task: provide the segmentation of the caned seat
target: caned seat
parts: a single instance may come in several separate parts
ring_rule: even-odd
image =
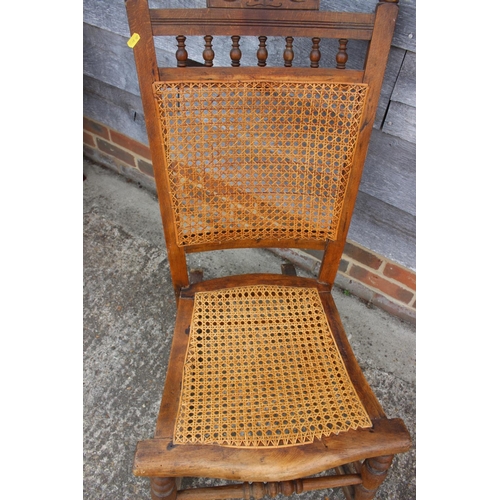
[[[215,444],[234,447],[277,447],[308,443],[325,436],[353,429],[371,427],[371,422],[350,380],[324,311],[318,290],[313,287],[297,287],[259,284],[195,293],[189,344],[185,361],[179,410],[175,424],[173,444]]]
[[[331,293],[350,222],[375,115],[397,13],[397,2],[381,1],[374,13],[319,12],[317,0],[208,0],[206,8],[178,9],[151,9],[146,0],[126,0],[129,22],[167,247],[178,308],[164,390],[154,437],[137,444],[133,473],[151,478],[151,498],[259,498],[341,486],[347,499],[373,499],[396,453],[406,452],[411,445],[407,429],[401,419],[388,419],[368,384],[352,352]],[[245,247],[309,248],[324,251],[318,278],[301,278],[285,265],[283,274],[250,274],[203,280],[201,273],[188,273],[187,253]],[[208,488],[179,489],[183,476],[226,479],[244,482]],[[347,68],[347,44],[350,39],[366,41],[366,54],[362,68]],[[159,67],[156,38],[176,39],[173,67]],[[321,45],[329,38],[339,41],[333,69],[321,67]],[[255,67],[243,65],[242,49],[251,45],[248,38],[255,37]],[[271,43],[283,43],[281,67],[271,67]],[[296,54],[303,54],[302,37],[310,40],[306,67],[296,63]],[[188,54],[190,36],[198,41],[199,55]],[[225,50],[225,64],[216,66],[218,51]]]

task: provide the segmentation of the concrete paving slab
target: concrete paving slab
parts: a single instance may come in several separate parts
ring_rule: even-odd
[[[89,162],[84,161],[84,310],[84,499],[149,499],[149,483],[147,479],[133,477],[131,470],[136,441],[152,438],[162,391],[175,315],[175,305],[157,201],[154,195],[115,173]],[[333,293],[354,351],[368,379],[388,416],[403,418],[415,443],[415,327],[374,308],[369,308],[361,301],[334,288]],[[268,250],[243,250],[214,252],[189,256],[190,266],[203,268],[207,278],[238,272],[279,272],[283,260]],[[415,453],[415,447],[410,452],[397,456],[387,478],[377,495],[378,499],[407,500],[416,498]],[[344,498],[340,490],[307,493],[304,500],[332,500]],[[183,484],[206,484],[187,478]],[[300,275],[309,276],[305,271],[299,270]]]

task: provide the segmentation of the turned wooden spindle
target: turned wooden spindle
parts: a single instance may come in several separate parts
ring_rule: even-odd
[[[239,67],[240,65],[240,61],[242,54],[242,53],[239,47],[240,36],[231,36],[232,42],[232,47],[230,53],[231,62],[231,66],[235,67]]]
[[[289,496],[293,494],[299,494],[304,492],[341,487],[345,487],[349,485],[361,484],[361,479],[359,474],[340,474],[342,475],[328,476],[292,480],[277,482],[263,482],[243,483],[203,488],[196,488],[177,491],[177,500],[198,500],[202,498],[206,500],[225,500],[241,498],[247,500],[259,500],[267,496],[273,498],[279,495]]]
[[[293,481],[274,482],[262,483],[264,482],[244,483],[243,486],[243,498],[246,500],[259,500],[267,496],[273,498],[280,494],[287,496],[291,495],[294,493],[300,494],[303,490],[303,486],[301,478]]]
[[[286,47],[283,55],[284,61],[284,66],[287,67],[291,67],[294,56],[293,47],[293,37],[287,35],[286,40]]]
[[[176,478],[168,477],[154,477],[150,479],[151,487],[151,492],[152,500],[175,500],[177,493],[177,487]]]
[[[389,468],[392,462],[393,456],[391,455],[366,459],[363,463],[361,469],[361,474],[362,484],[358,484],[354,486],[356,500],[370,500],[374,499],[378,488],[384,480],[387,474]]]
[[[187,65],[188,53],[185,47],[185,45],[186,37],[181,35],[180,35],[176,37],[177,43],[178,48],[176,52],[177,66],[178,67],[186,67]]]
[[[312,39],[312,47],[310,55],[311,64],[310,65],[311,68],[318,68],[319,66],[319,62],[321,58],[321,53],[319,49],[320,39],[321,38],[315,37],[313,38]]]
[[[208,67],[212,67],[213,65],[213,60],[215,55],[212,46],[212,42],[213,38],[211,35],[207,35],[204,37],[205,43],[205,48],[203,52],[204,64],[204,65]]]
[[[347,39],[339,39],[339,50],[336,56],[336,61],[337,63],[336,68],[339,69],[345,69],[346,67],[346,63],[348,59],[348,55],[346,50],[348,41]]]
[[[258,37],[260,44],[259,42],[259,47],[257,51],[258,67],[262,67],[266,66],[266,61],[268,56],[268,52],[266,46],[267,37],[265,36],[260,36]]]

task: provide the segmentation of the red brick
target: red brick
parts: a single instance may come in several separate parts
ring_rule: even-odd
[[[414,294],[408,290],[404,289],[397,285],[357,265],[353,264],[350,270],[349,275],[355,279],[364,283],[401,302],[408,304],[413,299]]]
[[[375,293],[372,300],[372,304],[384,310],[392,315],[412,324],[416,325],[416,312],[411,306],[407,307],[400,304],[397,304],[381,294]]]
[[[363,264],[376,270],[379,268],[382,263],[381,259],[368,251],[361,248],[348,242],[346,242],[344,249],[344,254],[356,261]]]
[[[140,159],[137,160],[139,170],[141,170],[141,171],[149,176],[154,178],[154,173],[153,168],[151,163]]]
[[[103,152],[110,155],[115,157],[124,162],[134,167],[135,167],[135,162],[134,158],[131,154],[127,152],[115,145],[98,138],[97,141],[98,148]]]
[[[113,142],[141,156],[147,159],[151,160],[151,156],[149,147],[129,137],[112,130],[111,131],[111,138]]]
[[[93,121],[85,117],[84,117],[83,121],[84,129],[88,131],[105,139],[109,139],[109,132],[107,128],[103,125]]]
[[[416,291],[416,275],[410,271],[398,266],[393,264],[387,263],[384,269],[383,274],[388,277],[398,281],[403,284]]]
[[[96,147],[96,145],[92,135],[84,131],[83,136],[83,143],[93,147]]]

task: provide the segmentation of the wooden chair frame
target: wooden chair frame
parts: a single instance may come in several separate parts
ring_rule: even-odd
[[[354,357],[331,294],[350,223],[373,125],[398,10],[397,1],[381,0],[374,13],[318,12],[318,1],[289,2],[290,8],[279,8],[282,2],[271,1],[209,0],[207,9],[150,9],[146,0],[125,0],[131,35],[137,40],[134,51],[165,237],[178,310],[167,375],[154,439],[138,442],[133,474],[151,478],[152,499],[229,498],[259,498],[341,486],[348,499],[372,499],[386,475],[394,454],[408,451],[411,445],[408,431],[401,419],[388,419],[365,379]],[[237,81],[249,79],[256,81],[292,81],[358,83],[367,85],[367,94],[350,176],[334,239],[317,240],[294,237],[288,240],[270,238],[226,240],[188,245],[179,244],[168,169],[173,167],[166,157],[153,86],[157,82],[184,82]],[[201,292],[237,287],[243,285],[306,287],[316,290],[349,376],[371,421],[372,426],[324,436],[309,443],[283,447],[228,447],[217,444],[174,444],[174,425],[180,403],[183,367],[189,342],[195,295]],[[270,247],[315,248],[325,252],[317,280],[296,277],[286,266],[283,275],[255,274],[202,281],[202,276],[188,273],[185,253],[243,247],[263,248]],[[213,67],[212,36],[261,36],[262,42],[257,55],[259,67],[240,67],[237,42],[232,49],[233,67]],[[176,68],[163,68],[158,65],[153,37],[176,36],[178,44]],[[293,56],[289,34],[313,38],[310,68],[291,68]],[[283,68],[266,67],[265,39],[269,36],[288,36]],[[364,68],[359,70],[345,69],[347,39],[367,40],[368,47]],[[244,481],[240,484],[219,487],[178,490],[179,481],[184,475]],[[319,68],[319,38],[336,38],[340,44],[336,68]],[[185,36],[205,36],[204,64],[191,65],[184,44]],[[307,477],[335,468],[335,476]]]

